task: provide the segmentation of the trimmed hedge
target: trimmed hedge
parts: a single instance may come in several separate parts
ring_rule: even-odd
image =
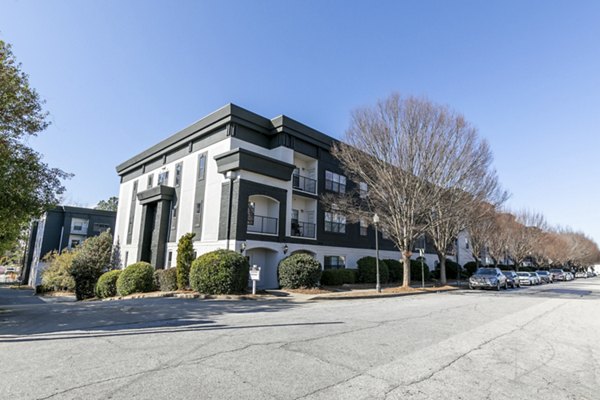
[[[125,296],[134,293],[151,291],[155,289],[154,280],[154,269],[151,264],[144,262],[137,262],[125,268],[121,273],[117,280],[117,293],[121,296]]]
[[[476,272],[477,268],[477,264],[475,261],[472,261],[468,262],[463,265],[463,269],[467,272],[468,276],[470,276],[474,274]]]
[[[416,260],[411,259],[411,280],[416,281],[421,281],[422,277],[422,267],[420,259]],[[423,266],[425,282],[431,280],[430,270],[425,260],[423,260]]]
[[[446,259],[446,276],[447,280],[457,279],[457,273],[459,264],[450,259]],[[439,262],[435,269],[431,274],[431,278],[440,279],[441,275],[441,267]],[[461,270],[461,279],[465,279],[470,276],[466,270],[463,267]]]
[[[192,262],[189,277],[190,286],[196,291],[206,294],[226,294],[241,293],[248,287],[249,267],[247,259],[237,252],[229,250],[217,250],[202,255]]]
[[[403,275],[403,265],[401,261],[393,259],[383,259],[388,268],[389,274],[389,282],[401,282]]]
[[[117,281],[122,271],[120,270],[113,270],[105,273],[101,275],[96,284],[95,291],[96,296],[100,298],[104,298],[116,296],[117,292]]]
[[[321,285],[330,286],[340,286],[344,284],[352,284],[356,283],[357,279],[357,271],[353,269],[332,269],[328,270],[324,270],[321,275],[321,280],[320,278]]]
[[[178,289],[178,273],[177,268],[171,268],[164,270],[158,270],[154,273],[155,275],[155,282],[160,291],[174,291]]]
[[[302,288],[309,288],[318,287],[322,272],[321,264],[311,256],[307,254],[295,254],[281,260],[278,267],[279,282],[281,287],[293,289]]]
[[[358,281],[362,283],[376,283],[376,257],[367,256],[362,258],[357,261],[358,277]],[[383,260],[379,260],[379,265],[380,283],[383,284],[387,283],[389,279],[389,271],[387,265]]]

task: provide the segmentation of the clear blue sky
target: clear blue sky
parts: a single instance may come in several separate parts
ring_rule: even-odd
[[[76,174],[67,184],[66,202],[88,206],[119,192],[115,166],[230,101],[267,117],[284,114],[338,138],[347,127],[351,109],[370,104],[394,91],[427,97],[461,111],[491,143],[500,180],[513,195],[508,205],[514,208],[528,207],[544,213],[550,222],[582,230],[600,242],[600,179],[600,1],[260,1],[32,1],[0,0],[0,38],[13,44],[13,51],[51,112],[52,127],[31,142],[50,164]]]

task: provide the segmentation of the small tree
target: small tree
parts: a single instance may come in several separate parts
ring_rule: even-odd
[[[196,233],[187,233],[181,237],[178,243],[176,267],[177,269],[177,286],[179,290],[185,290],[189,285],[189,274],[194,255],[193,244],[193,239]]]
[[[103,272],[109,271],[110,267],[113,239],[110,230],[102,233],[98,236],[88,238],[82,243],[73,259],[70,271],[75,281],[75,292],[78,300],[93,297],[96,283]]]
[[[46,289],[44,290],[65,291],[73,291],[75,288],[75,282],[70,272],[71,265],[76,254],[76,251],[65,250],[61,254],[54,250],[43,257],[44,262],[49,263],[49,267],[42,272],[42,284]]]

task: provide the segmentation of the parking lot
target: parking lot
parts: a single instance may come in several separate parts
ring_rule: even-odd
[[[0,354],[4,355],[0,368],[4,381],[0,388],[0,398],[23,399],[119,399],[142,398],[265,399],[481,399],[596,399],[600,384],[600,354],[597,334],[600,330],[600,279],[596,278],[499,291],[469,290],[394,298],[338,301],[296,302],[283,299],[232,301],[189,300],[164,298],[122,301],[55,304],[7,302],[4,290],[0,288]]]

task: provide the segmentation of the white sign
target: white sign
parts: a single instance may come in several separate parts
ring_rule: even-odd
[[[260,280],[260,272],[261,268],[256,265],[253,265],[250,269],[250,279],[254,281],[256,281]]]

